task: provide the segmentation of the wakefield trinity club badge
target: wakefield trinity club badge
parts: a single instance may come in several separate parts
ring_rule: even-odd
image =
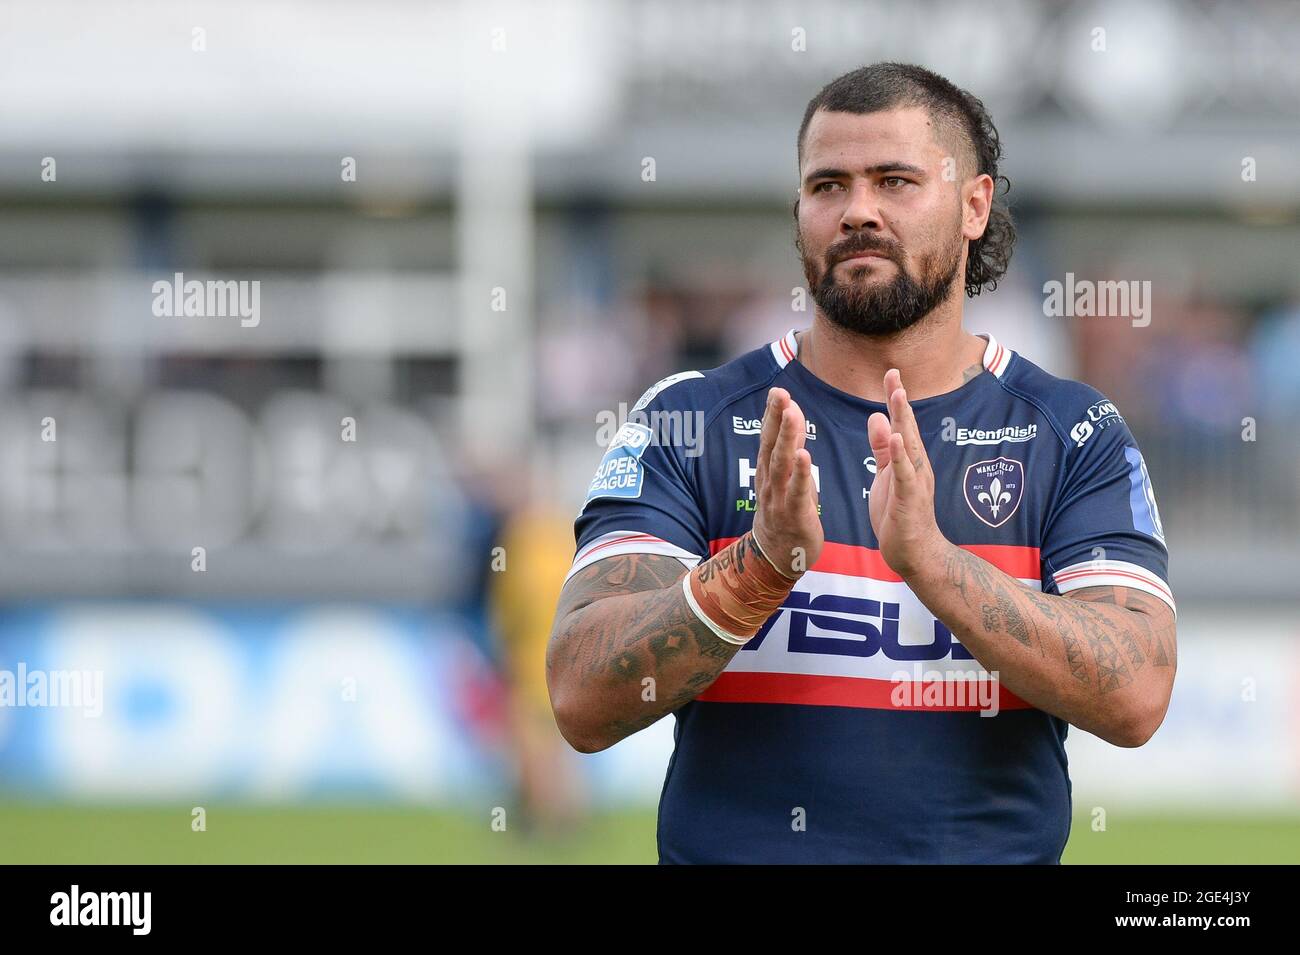
[[[967,468],[963,483],[964,494],[967,504],[980,520],[992,527],[998,527],[1007,522],[1017,509],[1022,497],[1024,484],[1024,471],[1022,462],[1003,457],[974,463]]]

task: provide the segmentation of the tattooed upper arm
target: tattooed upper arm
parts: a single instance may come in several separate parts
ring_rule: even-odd
[[[659,554],[627,554],[608,557],[593,563],[575,574],[564,586],[557,606],[556,627],[569,614],[606,597],[667,588],[687,573],[687,567],[677,558]]]
[[[1172,666],[1176,664],[1176,624],[1173,611],[1166,602],[1146,592],[1123,586],[1105,585],[1080,588],[1069,592],[1063,596],[1086,602],[1112,604],[1143,615],[1138,643],[1125,648],[1131,661],[1138,668],[1148,661],[1154,666]]]
[[[681,561],[665,555],[636,554],[603,558],[573,575],[563,588],[547,653],[547,676],[558,725],[568,741],[582,752],[594,752],[636,732],[690,702],[711,685],[739,648],[718,638],[689,607],[676,584],[689,572]],[[647,680],[653,692],[646,697]]]
[[[1172,619],[1172,610],[1164,601],[1145,592],[1132,588],[1114,585],[1103,585],[1079,588],[1063,595],[1073,599],[1102,603],[1111,603],[1135,611],[1158,617],[1168,617]]]

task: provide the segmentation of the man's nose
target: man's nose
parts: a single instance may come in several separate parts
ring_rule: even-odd
[[[841,218],[841,232],[851,232],[864,230],[877,230],[882,227],[883,221],[875,192],[870,182],[862,182],[854,185],[850,193],[850,198]]]

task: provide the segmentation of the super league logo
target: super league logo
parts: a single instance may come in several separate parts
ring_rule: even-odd
[[[980,520],[992,527],[998,527],[1006,523],[1016,511],[1023,495],[1024,481],[1024,468],[1021,462],[1003,457],[974,463],[967,468],[963,482],[965,500],[972,511]]]

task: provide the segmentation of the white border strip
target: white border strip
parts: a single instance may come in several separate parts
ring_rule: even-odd
[[[607,557],[630,554],[660,554],[677,558],[691,569],[701,560],[699,556],[648,533],[635,531],[615,531],[600,536],[581,548],[575,556],[573,564],[565,577],[565,582],[576,573],[589,565]]]
[[[1092,586],[1122,586],[1143,591],[1159,598],[1168,604],[1176,617],[1177,611],[1171,589],[1167,583],[1155,574],[1140,565],[1118,560],[1091,560],[1071,565],[1056,572],[1053,576],[1057,591],[1063,595],[1071,591]]]
[[[745,645],[752,637],[743,637],[730,633],[709,618],[698,603],[694,596],[690,583],[691,575],[688,573],[682,577],[682,587],[689,609],[717,636],[722,640],[730,644],[741,646]]]

